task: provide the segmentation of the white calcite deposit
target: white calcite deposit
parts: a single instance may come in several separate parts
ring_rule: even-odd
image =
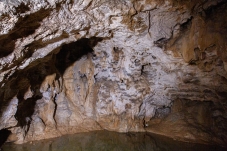
[[[125,132],[132,131],[137,132],[144,131],[156,133],[184,141],[223,144],[227,143],[227,64],[227,47],[226,43],[227,37],[227,19],[226,15],[227,5],[226,0],[189,1],[157,0],[26,0],[0,0],[0,80],[0,129],[9,129],[12,133],[8,140],[19,143],[55,137],[72,133],[106,129],[112,131]]]

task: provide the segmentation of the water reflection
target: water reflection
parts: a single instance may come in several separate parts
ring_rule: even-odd
[[[215,146],[211,146],[196,144],[187,143],[174,141],[174,140],[167,138],[148,133],[120,133],[105,131],[96,131],[94,132],[82,133],[71,135],[67,135],[57,138],[39,141],[32,143],[28,143],[20,145],[11,144],[9,143],[4,145],[2,149],[4,151],[224,151],[227,149]]]

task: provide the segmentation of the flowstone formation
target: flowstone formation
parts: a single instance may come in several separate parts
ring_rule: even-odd
[[[126,132],[130,131],[137,132],[147,131],[167,136],[178,140],[202,143],[227,144],[227,138],[227,14],[227,2],[223,0],[202,0],[198,1],[174,0],[110,0],[22,0],[0,0],[0,85],[0,130],[7,137],[7,141],[18,143],[55,137],[72,133],[106,129],[111,131]]]

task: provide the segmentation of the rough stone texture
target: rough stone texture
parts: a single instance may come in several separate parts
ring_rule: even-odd
[[[111,1],[105,0],[44,0],[36,1],[6,0],[0,2],[0,71],[0,129],[9,129],[12,133],[8,140],[18,143],[60,136],[64,134],[103,129],[122,132],[133,131],[148,131],[168,136],[179,140],[203,143],[227,144],[227,139],[227,52],[226,48],[227,22],[226,12],[227,4],[225,0],[185,1],[165,0],[161,1],[149,0],[130,1],[118,0]]]

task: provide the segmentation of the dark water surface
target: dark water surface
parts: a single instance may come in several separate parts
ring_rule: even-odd
[[[95,132],[82,133],[70,135],[66,135],[58,138],[50,139],[46,140],[38,141],[32,143],[28,143],[20,145],[16,145],[11,143],[7,143],[3,145],[2,150],[5,151],[227,151],[227,148],[223,148],[216,146],[212,146],[197,144],[187,143],[175,141],[169,138],[164,137],[148,133],[121,133],[105,131],[93,131]]]

